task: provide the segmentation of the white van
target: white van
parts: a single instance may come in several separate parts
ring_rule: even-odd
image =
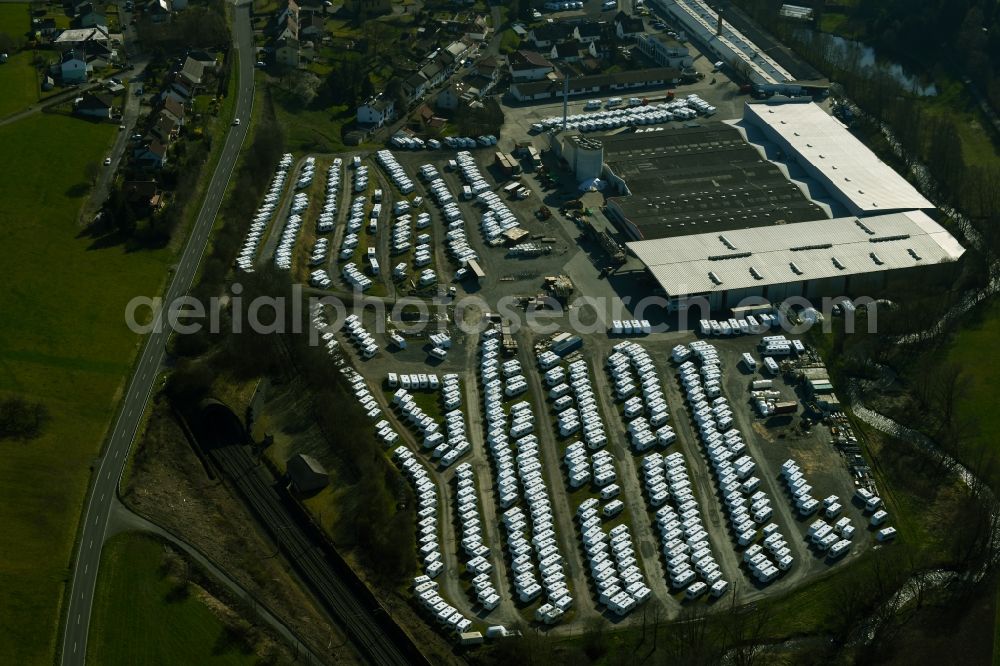
[[[613,97],[607,100],[606,107],[609,108],[613,108],[621,106],[623,102],[622,98],[618,97]]]

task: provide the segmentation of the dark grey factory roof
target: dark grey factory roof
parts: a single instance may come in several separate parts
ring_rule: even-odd
[[[813,220],[826,217],[824,211],[808,200],[798,187],[787,180],[775,165],[762,159],[755,149],[747,145],[737,130],[723,123],[711,123],[698,127],[687,127],[655,133],[624,134],[604,137],[605,162],[610,170],[625,181],[632,194],[609,199],[645,239],[652,239]]]

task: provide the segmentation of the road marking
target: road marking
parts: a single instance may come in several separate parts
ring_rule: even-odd
[[[89,564],[87,564],[85,565],[84,574],[86,575],[88,571],[89,567]]]
[[[77,651],[77,642],[74,642],[73,651],[75,654]]]
[[[78,625],[80,624],[81,616],[80,614],[77,614],[76,619],[76,624]]]
[[[92,538],[89,542],[88,549],[92,549],[93,547],[93,540]]]

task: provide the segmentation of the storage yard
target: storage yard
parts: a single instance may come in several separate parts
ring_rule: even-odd
[[[577,632],[599,618],[619,626],[641,622],[642,609],[654,604],[672,619],[688,605],[748,604],[798,587],[894,539],[895,531],[822,362],[801,338],[784,333],[781,297],[853,291],[932,264],[956,264],[964,251],[900,177],[865,193],[867,179],[884,168],[864,154],[837,153],[839,134],[817,104],[746,105],[720,71],[721,81],[643,98],[575,99],[567,107],[564,127],[561,104],[511,104],[500,135],[422,141],[396,136],[385,150],[281,159],[237,265],[247,272],[267,262],[306,277],[314,291],[368,304],[342,319],[330,308],[311,313],[320,338],[351,384],[378,440],[412,487],[417,502],[417,575],[411,593],[429,623],[460,643],[476,643],[529,623],[554,634]],[[707,300],[692,328],[661,325],[695,296]],[[796,121],[832,148],[821,154],[796,138]],[[642,313],[633,299],[653,294],[667,299]],[[748,295],[762,296],[769,305],[731,311]],[[787,84],[774,62],[759,76]],[[407,296],[433,304],[426,312],[404,305]],[[547,331],[529,325],[532,314],[544,314]],[[575,305],[577,294],[602,303]],[[837,169],[853,184],[834,180]]]

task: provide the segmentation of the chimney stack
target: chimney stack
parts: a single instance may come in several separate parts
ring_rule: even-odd
[[[718,11],[717,31],[716,32],[717,36],[721,37],[723,34],[723,14],[720,8]]]

